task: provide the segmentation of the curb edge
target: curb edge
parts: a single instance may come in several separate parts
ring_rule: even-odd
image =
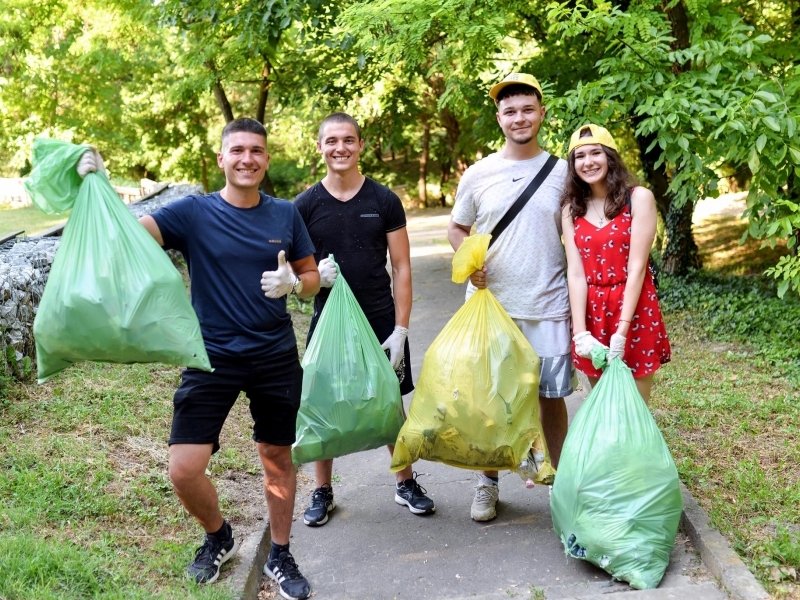
[[[263,566],[266,562],[269,552],[271,539],[269,519],[265,519],[264,524],[260,529],[247,535],[240,545],[237,563],[231,575],[225,580],[238,600],[256,600]]]
[[[681,527],[688,536],[701,556],[702,561],[712,574],[720,581],[722,586],[734,600],[766,600],[771,597],[766,590],[757,580],[741,559],[732,549],[720,532],[710,526],[707,514],[699,505],[684,484],[680,483],[684,506],[681,518]]]

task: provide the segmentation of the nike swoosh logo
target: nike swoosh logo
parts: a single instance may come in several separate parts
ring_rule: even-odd
[[[522,179],[524,179],[524,177],[519,177],[521,178],[513,179],[512,177],[512,182],[516,182]]]

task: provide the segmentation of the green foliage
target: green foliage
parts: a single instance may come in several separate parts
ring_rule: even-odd
[[[13,380],[7,373],[5,357],[0,355],[0,407],[5,403],[10,391]]]
[[[800,384],[800,347],[796,342],[797,333],[800,329],[800,298],[786,297],[782,300],[776,297],[774,283],[763,278],[724,277],[705,272],[698,272],[684,278],[665,275],[660,276],[659,297],[663,310],[667,313],[681,313],[690,326],[710,339],[735,342],[745,344],[761,366],[770,370],[775,377],[787,377]]]
[[[269,173],[274,186],[277,197],[292,200],[310,184],[313,183],[309,167],[301,167],[296,161],[272,160],[270,163]]]
[[[487,92],[492,83],[512,70],[534,72],[544,85],[549,118],[540,139],[552,151],[563,152],[568,134],[588,120],[608,126],[620,141],[625,159],[649,177],[657,169],[665,181],[652,181],[663,217],[670,203],[680,206],[716,194],[719,177],[752,172],[747,211],[748,236],[797,248],[800,217],[800,70],[796,7],[787,1],[761,5],[717,0],[593,2],[478,0],[348,0],[340,3],[262,0],[124,0],[76,2],[35,0],[8,0],[0,17],[0,175],[25,171],[33,135],[44,133],[71,141],[91,141],[104,153],[112,173],[134,180],[140,177],[200,181],[211,190],[223,183],[215,164],[219,132],[229,116],[257,116],[267,123],[279,195],[290,196],[324,167],[314,147],[316,124],[332,110],[347,110],[362,122],[368,147],[363,157],[365,171],[381,175],[384,181],[414,188],[421,177],[450,197],[464,168],[502,143]],[[800,258],[794,253],[767,272],[781,283],[777,293],[800,292]],[[421,174],[417,160],[428,155],[428,173]],[[403,156],[402,169],[385,158]]]

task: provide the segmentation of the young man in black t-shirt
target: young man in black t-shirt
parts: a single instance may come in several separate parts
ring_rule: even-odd
[[[320,126],[317,145],[327,164],[327,176],[296,198],[295,203],[307,227],[315,248],[315,258],[319,263],[321,291],[315,298],[314,312],[308,337],[309,341],[338,273],[329,256],[333,254],[354,295],[398,375],[402,396],[413,391],[407,335],[412,300],[410,254],[405,215],[400,199],[388,188],[362,175],[357,162],[364,145],[359,124],[346,113],[334,113],[326,118]],[[315,462],[316,487],[304,515],[304,524],[311,526],[324,525],[335,506],[331,484],[333,459]],[[395,500],[415,514],[424,515],[434,513],[435,506],[415,480],[412,467],[397,473]],[[393,277],[386,272],[387,249],[389,254]]]

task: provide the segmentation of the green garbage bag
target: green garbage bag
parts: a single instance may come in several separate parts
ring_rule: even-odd
[[[82,180],[75,169],[80,156],[89,148],[39,137],[34,143],[34,169],[24,185],[37,206],[47,212],[72,211],[64,230],[34,322],[38,377],[40,384],[77,361],[91,361],[121,363],[144,363],[157,362],[211,370],[197,319],[181,276],[164,252],[124,205],[104,174],[90,173]]]
[[[398,379],[380,344],[346,281],[340,274],[336,279],[301,364],[304,371],[300,409],[297,416],[296,441],[292,449],[293,461],[298,464],[327,459],[393,444],[404,420]]]
[[[616,579],[629,582],[635,589],[650,589],[658,586],[668,565],[683,506],[677,471],[671,455],[649,410],[639,393],[630,371],[620,358],[614,357],[574,418],[565,441],[551,497],[551,509],[554,527],[568,555],[588,561],[607,571]],[[597,369],[605,365],[605,348],[596,348],[592,358]]]

